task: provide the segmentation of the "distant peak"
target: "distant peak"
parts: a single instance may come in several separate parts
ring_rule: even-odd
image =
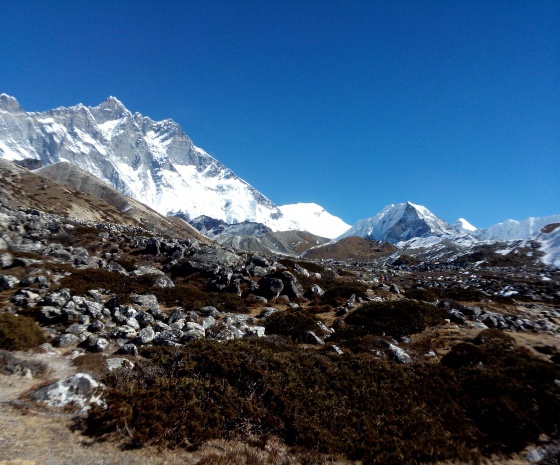
[[[100,115],[103,120],[110,119],[115,119],[120,118],[124,116],[132,116],[129,110],[125,107],[123,103],[114,96],[110,96],[98,106],[92,108],[92,110],[95,110],[96,117],[97,119]]]
[[[23,108],[21,106],[15,97],[9,95],[4,93],[0,94],[0,109],[3,110],[8,111],[13,113],[24,112]]]
[[[101,103],[98,107],[105,110],[113,110],[127,111],[126,107],[124,105],[120,100],[113,96],[109,96],[106,100]]]
[[[473,232],[479,230],[464,218],[459,218],[452,226],[456,227],[457,229],[462,230],[468,232]]]

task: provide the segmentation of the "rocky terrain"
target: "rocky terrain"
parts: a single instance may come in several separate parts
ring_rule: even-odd
[[[4,168],[0,209],[0,321],[2,402],[0,406],[0,460],[39,463],[159,463],[153,446],[180,452],[164,453],[168,463],[396,463],[459,463],[489,460],[493,463],[557,463],[560,427],[560,269],[529,261],[490,260],[495,252],[455,261],[423,261],[397,253],[392,245],[347,237],[350,249],[363,251],[355,256],[331,251],[332,257],[312,256],[312,248],[303,259],[271,254],[238,252],[171,225],[163,231],[124,213],[99,186],[89,195],[45,178],[38,184],[24,168]],[[71,446],[47,448],[36,439],[47,431],[57,431]],[[57,182],[88,184],[56,176]],[[34,419],[24,431],[15,425]],[[60,196],[47,203],[45,196]]]

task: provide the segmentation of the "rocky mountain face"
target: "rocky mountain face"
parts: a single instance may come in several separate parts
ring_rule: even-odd
[[[246,221],[259,222],[276,231],[304,229],[283,212],[267,198],[206,152],[195,146],[178,124],[171,120],[155,121],[138,113],[132,113],[116,98],[110,97],[98,106],[88,107],[81,104],[69,108],[61,107],[46,112],[30,113],[24,111],[15,98],[0,94],[0,157],[12,161],[37,160],[44,166],[63,161],[69,162],[92,174],[125,195],[142,202],[164,215],[181,214],[186,220],[205,215],[231,224]],[[337,235],[343,222],[335,217],[323,215],[328,226],[334,222],[338,228],[332,235]]]
[[[222,245],[236,249],[254,252],[261,252],[294,256],[298,256],[309,249],[329,242],[329,239],[304,231],[274,231],[261,223],[246,222],[231,224],[205,216],[200,216],[189,223],[208,237]]]

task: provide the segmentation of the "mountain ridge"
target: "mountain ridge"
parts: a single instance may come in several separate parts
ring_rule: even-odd
[[[275,230],[297,230],[300,226],[284,214],[273,202],[202,149],[196,146],[176,122],[170,119],[157,121],[129,110],[115,97],[110,97],[98,105],[91,108],[81,104],[69,107],[60,107],[43,112],[25,112],[14,97],[3,94],[0,100],[0,117],[3,123],[0,129],[0,153],[3,158],[14,161],[30,158],[40,160],[45,166],[60,161],[68,161],[89,172],[127,196],[137,199],[164,215],[181,214],[188,219],[205,215],[231,223],[257,221]]]

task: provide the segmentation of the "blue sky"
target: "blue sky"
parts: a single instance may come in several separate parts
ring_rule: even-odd
[[[462,216],[481,228],[511,218],[560,214],[560,1],[366,1],[350,0],[262,1],[42,1],[3,1],[0,39],[0,91],[15,96],[28,112],[78,104],[95,105],[114,94],[130,109],[156,119],[173,118],[195,142],[276,203],[316,202],[351,224],[361,218],[371,217],[387,204],[408,201],[421,204],[450,223]]]

